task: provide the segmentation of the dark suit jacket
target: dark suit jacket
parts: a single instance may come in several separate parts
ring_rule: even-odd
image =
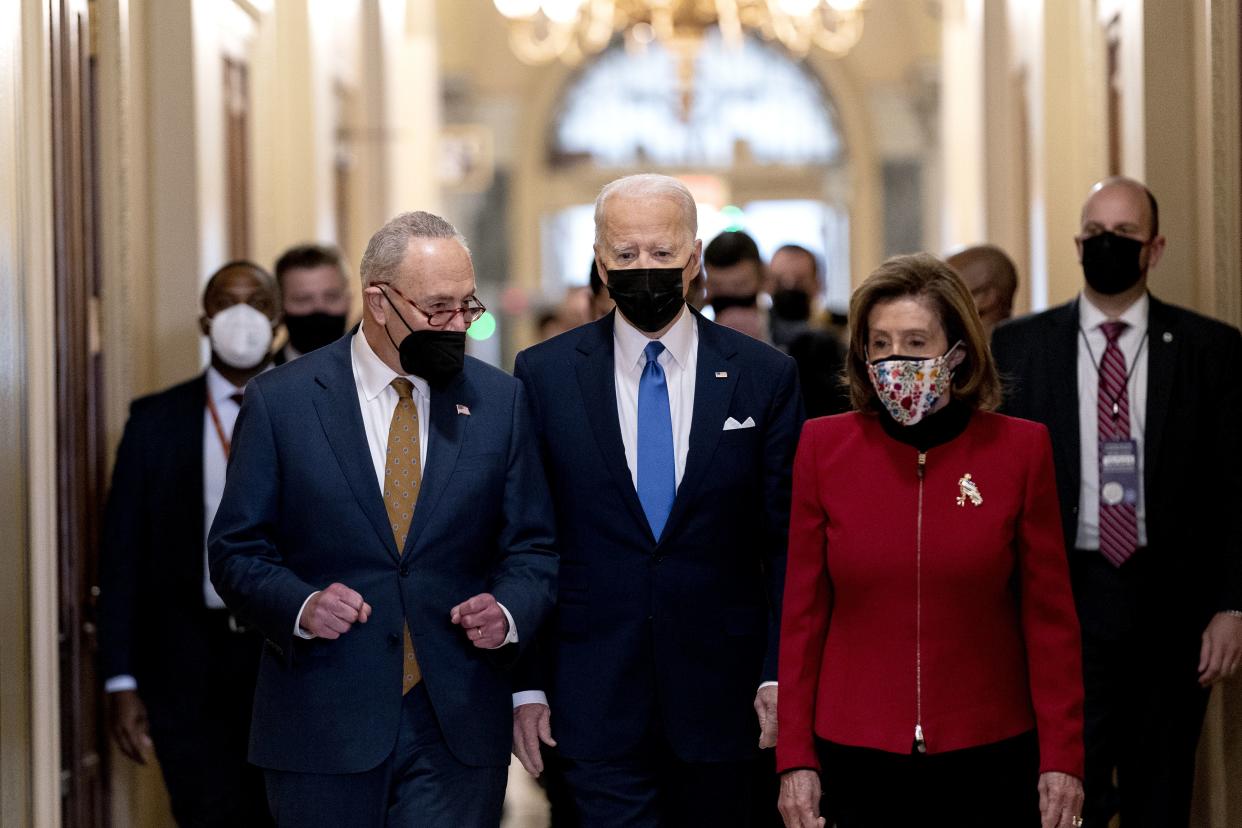
[[[753,756],[758,733],[752,700],[761,681],[776,679],[780,608],[785,566],[792,459],[803,416],[794,362],[768,345],[697,317],[699,344],[693,417],[684,476],[660,542],[655,542],[632,483],[617,416],[613,352],[614,313],[518,354],[515,372],[530,392],[555,507],[561,566],[558,613],[540,646],[550,653],[549,663],[521,689],[545,689],[549,694],[554,732],[563,753],[574,758],[611,758],[633,750],[653,722],[659,721],[676,754],[686,761],[742,760]],[[756,427],[722,431],[728,416],[740,422],[752,417]]]
[[[1197,626],[1220,608],[1242,609],[1242,524],[1235,515],[1242,500],[1242,387],[1233,376],[1242,358],[1242,335],[1233,327],[1150,297],[1147,394],[1143,478],[1148,544],[1158,557],[1162,596],[1179,615],[1188,610]],[[996,329],[991,346],[1006,385],[1004,412],[1047,424],[1052,438],[1066,544],[1072,550],[1075,541],[1081,477],[1077,387],[1078,309],[1076,301],[1011,322]]]
[[[105,678],[121,674],[134,675],[150,716],[178,720],[193,708],[185,703],[192,688],[201,685],[207,661],[203,621],[204,490],[203,485],[203,420],[206,397],[205,374],[133,403],[118,450],[103,525],[100,578],[100,668]]]
[[[450,750],[463,763],[475,766],[506,765],[511,744],[511,682],[503,663],[516,657],[515,646],[492,652],[476,649],[450,620],[450,608],[477,593],[490,592],[511,612],[523,647],[534,637],[554,598],[556,561],[552,546],[552,514],[522,388],[514,378],[471,358],[447,388],[432,390],[426,469],[405,549],[397,550],[365,438],[346,338],[255,379],[248,388],[237,423],[224,498],[212,528],[210,544],[212,580],[231,608],[260,629],[269,643],[262,656],[251,734],[250,761],[263,767],[299,772],[352,773],[376,767],[394,749],[401,706],[402,625],[409,623],[425,684]],[[372,617],[337,640],[304,640],[294,635],[295,619],[307,596],[337,581],[357,590],[373,607]]]

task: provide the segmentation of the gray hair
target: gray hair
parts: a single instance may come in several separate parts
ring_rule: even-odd
[[[411,239],[452,239],[458,242],[469,255],[469,249],[464,238],[451,223],[440,217],[424,211],[399,213],[372,236],[363,255],[360,266],[360,272],[363,290],[374,283],[390,284],[394,279],[398,268],[405,259]]]
[[[697,238],[697,208],[692,195],[688,188],[678,179],[665,175],[650,173],[643,173],[622,177],[605,185],[596,199],[594,214],[596,244],[602,243],[602,231],[607,200],[615,196],[634,198],[662,198],[672,200],[680,206],[684,217],[684,224],[691,240]]]

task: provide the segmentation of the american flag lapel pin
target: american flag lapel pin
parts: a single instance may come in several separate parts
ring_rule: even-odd
[[[718,371],[714,373],[716,378],[727,378],[728,374],[726,371]]]
[[[469,416],[471,412],[468,406],[458,403],[456,406],[456,410],[459,415]]]

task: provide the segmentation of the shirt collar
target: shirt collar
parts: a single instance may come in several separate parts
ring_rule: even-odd
[[[235,386],[213,367],[209,365],[206,372],[207,392],[210,399],[217,405],[231,398],[235,394],[242,392],[242,389]]]
[[[1130,329],[1141,332],[1147,330],[1149,309],[1149,296],[1145,291],[1126,311],[1116,318],[1128,324]],[[1080,325],[1084,331],[1091,332],[1097,330],[1100,325],[1112,318],[1108,316],[1091,302],[1085,294],[1080,294],[1079,307],[1079,317]]]
[[[359,330],[354,334],[351,344],[351,357],[357,381],[367,401],[373,401],[398,377],[404,377],[412,383],[421,397],[430,398],[429,385],[423,378],[412,375],[396,373],[376,354],[363,334],[363,325],[360,323]]]
[[[614,325],[614,341],[617,363],[628,371],[641,366],[644,349],[652,339],[629,323],[620,313],[616,311]],[[687,306],[683,308],[681,314],[677,320],[664,335],[658,338],[678,366],[685,369],[697,331],[694,315]]]

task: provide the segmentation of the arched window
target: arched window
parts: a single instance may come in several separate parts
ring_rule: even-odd
[[[711,184],[701,189],[691,183],[700,207],[700,235],[706,243],[724,229],[744,229],[756,239],[765,258],[785,243],[798,243],[820,254],[825,264],[826,300],[833,307],[847,304],[850,284],[846,157],[836,109],[820,81],[808,68],[775,47],[748,36],[738,49],[729,47],[715,29],[707,31],[691,63],[656,43],[635,52],[618,43],[604,52],[571,80],[548,128],[548,172],[558,178],[582,180],[657,169]],[[593,237],[592,211],[586,197],[579,202],[551,206],[543,213],[541,254],[544,293],[551,296],[587,281]]]
[[[680,57],[655,43],[636,53],[616,45],[587,67],[573,83],[554,122],[553,158],[571,161],[590,158],[598,167],[677,166],[727,168],[745,159],[736,157],[739,151],[758,164],[830,164],[843,152],[834,108],[815,76],[776,48],[748,36],[738,48],[730,48],[713,28],[704,38],[693,61],[692,81],[686,86],[680,77]]]

